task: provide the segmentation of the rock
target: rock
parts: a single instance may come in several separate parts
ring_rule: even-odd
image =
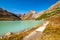
[[[10,32],[9,32],[5,34],[6,36],[14,34]]]

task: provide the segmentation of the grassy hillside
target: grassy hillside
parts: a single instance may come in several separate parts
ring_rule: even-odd
[[[54,9],[54,10],[47,13],[45,12],[44,14],[37,18],[35,19],[38,20],[45,19],[51,17],[55,15],[60,14],[60,8],[58,8]]]

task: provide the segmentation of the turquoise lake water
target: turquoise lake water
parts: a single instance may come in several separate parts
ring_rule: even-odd
[[[21,31],[25,29],[32,28],[32,27],[37,25],[43,22],[41,21],[0,21],[0,36],[6,34],[8,32],[13,32],[13,33]]]

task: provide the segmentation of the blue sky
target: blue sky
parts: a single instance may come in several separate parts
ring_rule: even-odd
[[[10,12],[17,14],[20,14],[18,13],[22,14],[26,13],[31,10],[35,10],[37,12],[44,10],[45,10],[53,4],[57,2],[59,0],[0,0],[0,8],[2,8],[9,11]]]

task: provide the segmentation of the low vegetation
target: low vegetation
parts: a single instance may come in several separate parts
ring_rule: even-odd
[[[57,8],[52,11],[47,13],[44,13],[44,14],[37,18],[35,19],[38,20],[45,19],[55,15],[58,14],[60,14],[60,8]]]

